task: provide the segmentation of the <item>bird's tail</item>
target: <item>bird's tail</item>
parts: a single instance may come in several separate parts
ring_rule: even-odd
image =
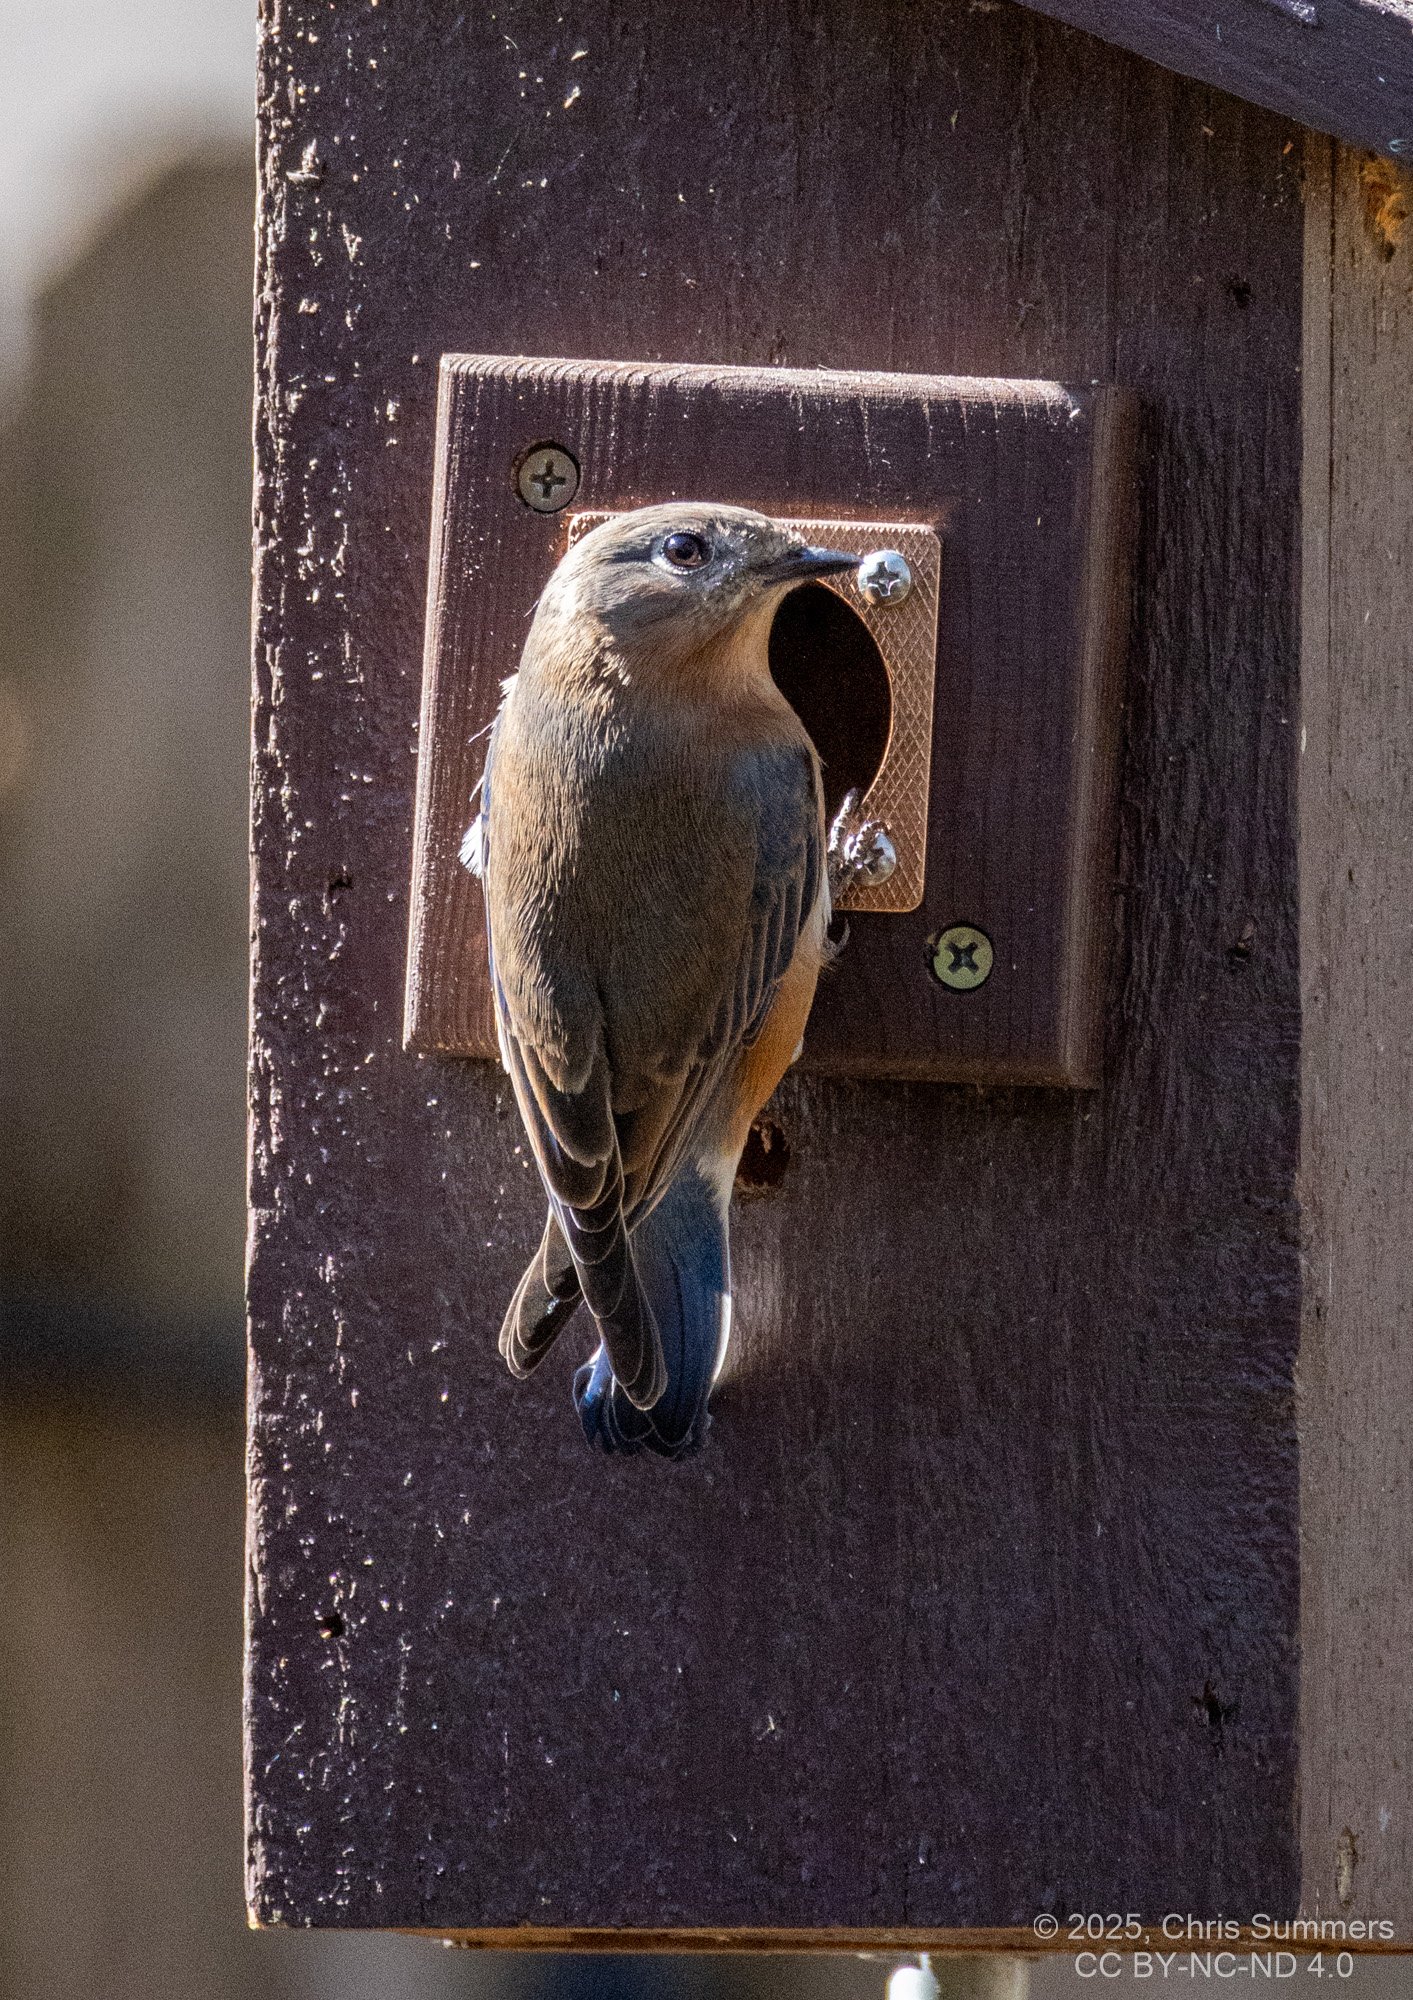
[[[659,1334],[666,1368],[666,1388],[648,1409],[634,1407],[615,1378],[607,1343],[576,1376],[573,1393],[589,1441],[611,1451],[653,1450],[669,1457],[679,1457],[699,1443],[705,1434],[707,1401],[729,1327],[731,1301],[728,1234],[724,1207],[696,1165],[684,1165],[657,1206],[635,1227],[631,1239],[632,1264]]]

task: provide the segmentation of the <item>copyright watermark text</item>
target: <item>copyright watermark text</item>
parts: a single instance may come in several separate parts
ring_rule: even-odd
[[[1248,1980],[1255,1984],[1306,1977],[1352,1978],[1356,1956],[1347,1946],[1394,1942],[1393,1922],[1371,1918],[1318,1917],[1277,1918],[1260,1912],[1245,1920],[1170,1912],[1155,1920],[1133,1913],[1042,1912],[1031,1921],[1035,1938],[1072,1949],[1075,1975],[1082,1980],[1189,1980],[1195,1982]]]
[[[1075,1954],[1074,1971],[1079,1979],[1158,1979],[1187,1978],[1196,1982],[1248,1978],[1254,1982],[1291,1979],[1299,1975],[1348,1979],[1354,1974],[1355,1954],[1347,1950],[1304,1957],[1284,1948],[1261,1951],[1158,1951],[1142,1949],[1124,1952],[1112,1948],[1101,1951],[1085,1950]]]

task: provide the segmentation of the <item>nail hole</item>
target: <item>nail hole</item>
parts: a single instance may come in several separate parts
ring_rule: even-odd
[[[351,889],[353,885],[351,876],[344,873],[338,873],[329,878],[326,889],[326,900],[329,905],[335,904],[345,892]]]
[[[1226,291],[1237,307],[1244,310],[1249,307],[1252,297],[1252,286],[1243,279],[1233,276],[1226,281]]]
[[[1234,968],[1239,968],[1251,959],[1256,931],[1255,923],[1248,920],[1239,935],[1228,945],[1226,954],[1229,964]]]
[[[324,1638],[333,1640],[344,1636],[345,1624],[341,1615],[336,1612],[332,1612],[321,1617],[319,1621],[319,1631]]]
[[[814,742],[822,763],[827,818],[832,818],[850,788],[866,794],[883,762],[892,728],[892,689],[881,653],[865,622],[839,595],[822,584],[810,583],[793,590],[783,599],[773,622],[769,643],[769,663],[773,679],[801,719]]]
[[[1238,1706],[1237,1702],[1223,1703],[1209,1678],[1205,1683],[1201,1695],[1193,1695],[1191,1699],[1207,1728],[1211,1731],[1214,1749],[1219,1755],[1224,1747],[1224,1733],[1226,1725],[1236,1716]]]
[[[790,1164],[792,1149],[782,1127],[773,1119],[761,1117],[753,1122],[737,1168],[736,1187],[742,1194],[759,1194],[779,1186]]]
[[[1386,262],[1394,257],[1405,235],[1412,207],[1405,179],[1397,168],[1380,159],[1369,159],[1361,166],[1359,177],[1364,200],[1366,223],[1378,254]]]

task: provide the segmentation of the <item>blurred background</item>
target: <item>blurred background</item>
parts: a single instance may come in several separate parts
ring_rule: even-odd
[[[466,1952],[399,1936],[249,1933],[242,1908],[239,1769],[244,1101],[254,0],[0,0],[0,570],[0,1587],[0,1993],[8,2000],[363,2000],[364,1995],[883,1996],[891,1962],[851,1958],[547,1959]],[[1047,2000],[1084,1990],[1071,1964],[940,1965],[944,1993]],[[1409,1961],[1362,1962],[1343,1987],[1370,1996],[1413,1991]]]

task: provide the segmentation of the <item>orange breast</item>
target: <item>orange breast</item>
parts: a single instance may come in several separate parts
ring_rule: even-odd
[[[757,1040],[742,1052],[735,1095],[735,1110],[728,1142],[738,1156],[746,1140],[753,1118],[775,1089],[793,1059],[802,1036],[814,996],[822,960],[822,926],[815,922],[807,924]]]

